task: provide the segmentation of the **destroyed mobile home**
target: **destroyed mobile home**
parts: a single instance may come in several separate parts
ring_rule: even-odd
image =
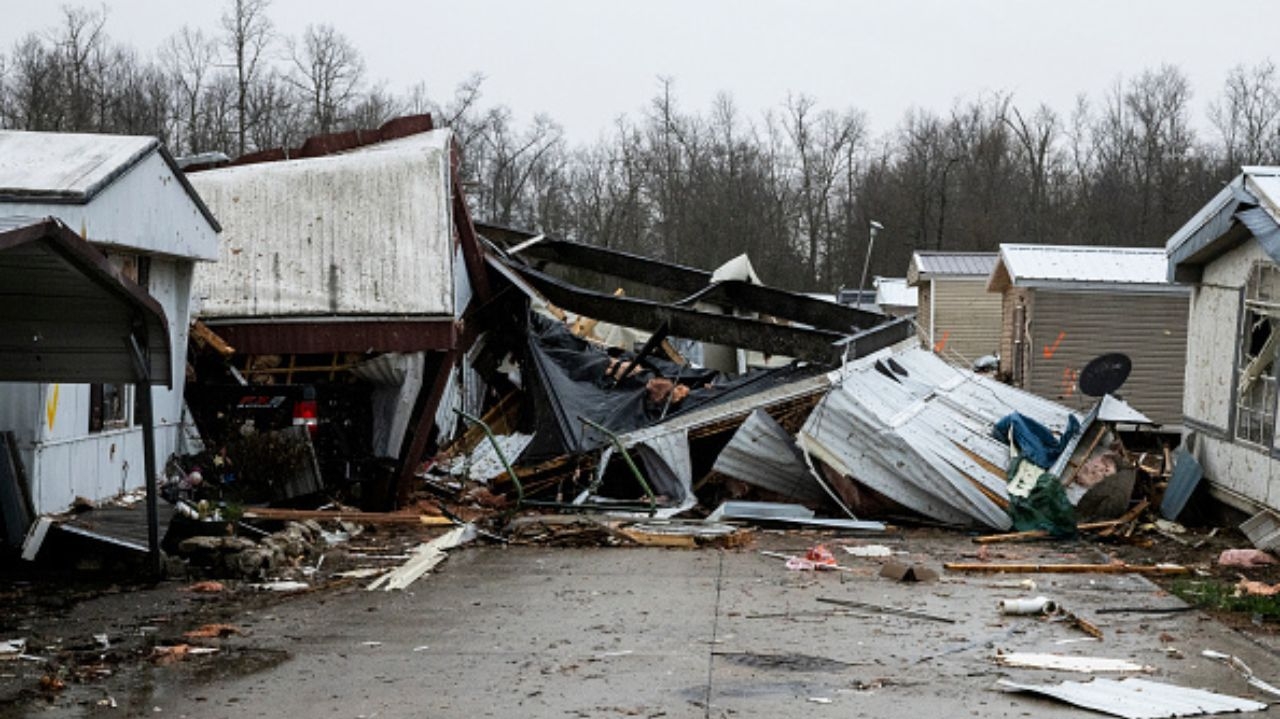
[[[161,494],[179,509],[171,549],[206,521],[226,522],[256,504],[314,505],[327,496],[372,512],[407,505],[425,492],[432,502],[481,504],[502,521],[521,511],[609,513],[660,519],[721,519],[849,529],[879,529],[887,521],[1072,535],[1078,508],[1084,519],[1117,516],[1128,510],[1136,473],[1162,484],[1172,469],[1158,452],[1154,464],[1126,451],[1113,423],[1146,424],[1144,417],[1099,391],[1089,412],[1062,406],[955,367],[912,342],[918,330],[911,317],[898,318],[767,286],[742,255],[712,272],[499,226],[473,225],[458,177],[459,153],[451,135],[422,115],[394,120],[375,131],[313,137],[300,148],[260,153],[218,167],[188,168],[191,196],[221,220],[217,262],[196,268],[186,394],[204,449],[186,454],[166,449]],[[37,553],[43,528],[25,542],[28,556]]]

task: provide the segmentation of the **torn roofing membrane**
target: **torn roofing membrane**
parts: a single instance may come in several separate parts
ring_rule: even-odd
[[[613,381],[604,374],[611,363],[626,364],[635,353],[620,353],[616,359],[609,352],[573,335],[564,325],[531,312],[527,349],[529,373],[528,382],[533,395],[536,418],[535,438],[522,457],[523,461],[595,450],[608,443],[608,437],[583,422],[584,417],[619,435],[660,422],[664,406],[649,401],[646,379],[659,375],[690,387],[690,394],[678,405],[670,407],[664,419],[673,419],[689,411],[757,392],[776,385],[820,373],[818,368],[791,365],[771,370],[756,370],[729,380],[713,370],[684,367],[657,357],[647,356],[640,365],[644,371]]]

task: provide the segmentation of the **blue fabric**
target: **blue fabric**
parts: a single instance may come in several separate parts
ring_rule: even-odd
[[[1055,437],[1051,430],[1032,419],[1017,413],[1013,413],[1004,417],[996,423],[993,429],[993,436],[1007,444],[1011,427],[1013,431],[1013,441],[1020,454],[1026,459],[1039,467],[1047,469],[1052,466],[1072,438],[1079,430],[1079,423],[1073,414],[1069,416],[1068,425],[1060,437]]]

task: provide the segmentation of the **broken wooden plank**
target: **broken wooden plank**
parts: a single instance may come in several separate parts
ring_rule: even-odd
[[[1025,531],[999,534],[994,534],[974,537],[972,541],[981,544],[1027,541],[1051,537],[1050,532],[1043,530],[1029,530]],[[1117,519],[1078,524],[1077,531],[1090,531],[1109,528],[1123,523],[1128,520]]]
[[[442,516],[413,514],[403,514],[351,511],[309,510],[274,508],[251,508],[244,511],[243,518],[273,521],[302,521],[311,520],[324,521],[333,520],[364,524],[381,525],[402,524],[432,526],[443,526],[454,524],[451,520]]]
[[[949,571],[984,573],[1087,573],[1165,575],[1187,574],[1191,571],[1182,565],[1168,564],[1142,565],[1117,562],[1106,564],[1067,563],[1056,564],[1050,563],[944,563],[944,568]]]
[[[1150,503],[1148,499],[1144,499],[1123,515],[1116,520],[1116,524],[1099,532],[1099,536],[1106,537],[1114,533],[1118,528],[1124,524],[1136,520],[1148,508]]]
[[[199,319],[191,324],[190,335],[199,347],[208,347],[224,357],[232,357],[235,353],[235,349]]]

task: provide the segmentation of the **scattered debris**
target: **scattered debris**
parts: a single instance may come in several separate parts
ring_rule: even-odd
[[[211,580],[206,580],[193,583],[182,589],[187,592],[204,594],[213,593],[219,593],[225,591],[226,587],[222,582]]]
[[[1000,600],[997,605],[1002,614],[1017,615],[1050,615],[1058,612],[1058,605],[1047,597],[1040,596],[1033,598],[1011,599]]]
[[[863,545],[853,546],[847,545],[842,547],[846,553],[856,557],[869,558],[886,558],[892,556],[894,552],[891,548],[883,545]]]
[[[1264,509],[1248,519],[1239,526],[1240,531],[1245,534],[1255,547],[1262,550],[1275,550],[1280,549],[1280,516],[1274,512]]]
[[[930,582],[939,580],[939,574],[934,570],[922,565],[897,562],[888,562],[880,569],[879,576],[901,582]]]
[[[237,627],[229,624],[221,623],[213,623],[204,625],[193,630],[188,631],[183,634],[184,638],[193,639],[223,638],[234,635],[240,635],[244,632]]]
[[[956,622],[954,618],[945,617],[907,608],[891,606],[845,599],[818,597],[816,601],[835,605],[872,611],[878,613],[889,614],[911,618],[952,624]]]
[[[1128,573],[1150,575],[1173,575],[1190,573],[1190,569],[1181,565],[1171,564],[1140,565],[1120,562],[1104,564],[1046,563],[1023,564],[969,563],[945,563],[944,568],[949,571],[984,573],[1092,573],[1123,574]]]
[[[474,525],[468,524],[457,527],[429,542],[420,545],[412,551],[412,558],[400,567],[380,577],[366,587],[371,591],[381,588],[385,591],[401,590],[406,588],[424,574],[430,571],[447,557],[446,551],[471,541],[477,536]]]
[[[1229,567],[1250,568],[1278,564],[1276,558],[1267,552],[1259,549],[1226,549],[1220,555],[1217,561],[1219,565]]]
[[[1014,653],[997,653],[995,658],[1000,665],[1012,667],[1069,671],[1087,673],[1122,672],[1153,672],[1155,668],[1121,659],[1037,653],[1012,652]]]
[[[286,580],[275,581],[249,584],[251,588],[264,591],[283,592],[296,592],[309,589],[311,585],[305,582]]]
[[[1280,582],[1274,585],[1255,580],[1250,580],[1242,576],[1236,586],[1235,596],[1242,596],[1247,595],[1252,596],[1274,596],[1280,593]]]
[[[20,638],[18,639],[6,640],[0,641],[0,660],[12,660],[17,659],[25,653],[26,645],[26,638]]]
[[[1230,655],[1212,650],[1206,649],[1200,653],[1204,657],[1225,663],[1244,677],[1249,685],[1274,696],[1280,696],[1280,689],[1256,677],[1252,669],[1237,656]]]
[[[1155,719],[1225,713],[1259,711],[1267,708],[1267,704],[1216,693],[1136,678],[1126,678],[1120,680],[1094,679],[1089,682],[1065,682],[1055,685],[1029,685],[1002,679],[997,684],[1014,690],[1039,694],[1076,706],[1127,719]]]

